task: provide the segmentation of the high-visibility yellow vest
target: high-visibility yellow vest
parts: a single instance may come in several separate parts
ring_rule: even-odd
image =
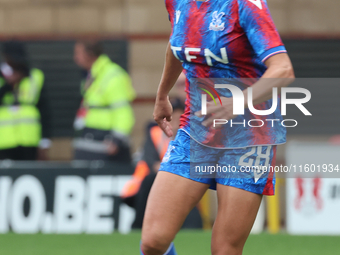
[[[93,65],[91,70],[91,74],[93,81],[90,87],[83,92],[83,105],[87,110],[85,118],[85,127],[95,129],[107,131],[112,131],[118,134],[127,136],[131,131],[135,121],[132,107],[129,103],[135,99],[135,92],[132,86],[129,76],[125,70],[117,64],[112,62],[107,55],[101,55]]]
[[[2,103],[0,107],[0,149],[8,149],[18,147],[16,146],[33,147],[38,146],[41,139],[41,134],[40,113],[36,106],[39,100],[40,95],[44,82],[44,75],[42,71],[38,69],[32,69],[29,77],[23,78],[18,86],[17,96],[15,96],[13,92],[6,93],[2,100]]]

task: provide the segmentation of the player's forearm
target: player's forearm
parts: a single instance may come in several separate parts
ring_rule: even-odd
[[[161,80],[158,89],[157,94],[157,98],[160,99],[165,99],[174,85],[177,80],[183,69],[182,64],[173,54],[169,43],[167,47],[166,54],[166,56],[164,68]]]
[[[287,86],[293,82],[295,77],[293,68],[289,59],[285,61],[272,63],[259,81],[252,86],[252,97],[253,105],[256,105],[266,101],[272,98],[273,92],[273,88],[277,88],[280,95],[281,88]],[[248,90],[245,90],[244,93],[245,99],[248,98]],[[245,100],[246,104],[248,100]]]

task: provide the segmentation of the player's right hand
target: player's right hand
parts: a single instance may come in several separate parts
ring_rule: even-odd
[[[172,118],[173,109],[168,97],[164,98],[165,99],[156,98],[155,106],[153,115],[154,119],[160,127],[168,137],[172,137],[173,135],[172,126],[171,128],[170,122]]]

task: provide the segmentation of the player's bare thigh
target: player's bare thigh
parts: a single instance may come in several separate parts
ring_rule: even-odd
[[[244,245],[248,237],[254,222],[263,196],[236,188],[217,184],[218,208],[218,214],[213,228],[212,239],[212,254],[215,255],[241,255],[243,250]]]
[[[142,234],[142,248],[155,251],[149,254],[164,254],[170,244],[181,227],[188,214],[200,200],[210,185],[196,182],[180,176],[171,173],[160,171],[157,175],[148,199],[143,225]]]

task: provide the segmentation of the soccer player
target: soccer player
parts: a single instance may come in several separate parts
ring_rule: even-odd
[[[168,152],[164,158],[149,197],[142,231],[141,254],[148,255],[177,254],[172,242],[189,212],[196,205],[208,188],[217,189],[218,213],[213,227],[211,251],[213,255],[240,255],[253,224],[263,195],[274,195],[275,178],[273,172],[263,173],[258,179],[255,172],[250,172],[237,179],[219,172],[212,178],[202,178],[191,175],[193,165],[208,165],[216,162],[221,165],[230,165],[240,171],[242,167],[250,167],[262,164],[269,166],[275,164],[276,146],[285,142],[286,128],[276,123],[266,123],[260,128],[224,126],[212,129],[213,119],[236,120],[240,122],[256,118],[283,120],[279,108],[269,116],[255,116],[251,112],[245,99],[245,114],[237,116],[233,115],[233,100],[228,89],[220,89],[221,96],[221,104],[207,103],[207,116],[201,116],[199,112],[201,108],[197,99],[201,98],[202,91],[196,87],[193,78],[257,78],[256,82],[252,84],[252,105],[261,110],[270,109],[272,105],[272,89],[286,86],[294,80],[293,67],[271,17],[265,0],[165,0],[171,23],[172,31],[166,54],[165,66],[158,90],[154,113],[154,118],[168,136],[173,136],[170,125],[172,109],[167,96],[183,69],[187,78],[186,90],[188,94],[186,102],[186,111],[182,116],[180,129],[177,134],[176,139],[169,144]],[[240,87],[246,100],[250,87],[241,83]]]

